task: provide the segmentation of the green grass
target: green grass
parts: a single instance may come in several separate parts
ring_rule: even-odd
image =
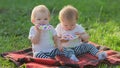
[[[31,44],[29,40],[28,39],[28,35],[30,26],[32,26],[32,24],[30,21],[30,15],[32,10],[34,6],[41,4],[42,4],[46,5],[49,9],[51,13],[51,19],[50,23],[54,26],[56,26],[59,22],[58,18],[58,14],[61,8],[64,6],[69,4],[72,5],[78,9],[79,13],[79,18],[78,23],[83,25],[91,37],[90,40],[101,45],[107,46],[114,50],[119,51],[120,51],[120,46],[119,48],[120,42],[120,5],[119,7],[120,0],[74,0],[76,1],[70,0],[31,0],[0,0],[0,42],[0,53],[11,51],[16,51],[25,48],[30,47]],[[0,67],[5,68],[15,68],[14,64],[9,62],[8,60],[4,60],[3,58],[0,58]],[[101,65],[100,64],[99,68],[105,68],[108,66],[105,64]],[[119,68],[120,66],[113,66],[110,68]]]

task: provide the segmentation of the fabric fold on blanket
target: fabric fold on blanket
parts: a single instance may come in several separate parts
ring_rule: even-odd
[[[60,56],[56,56],[55,59],[49,59],[37,58],[33,58],[32,55],[33,55],[32,52],[32,48],[28,48],[26,49],[13,52],[9,52],[3,53],[0,55],[4,58],[7,58],[8,59],[14,63],[15,63],[16,66],[20,67],[24,65],[27,67],[25,68],[63,68],[61,67],[66,68],[84,68],[89,67],[93,68],[98,66],[99,64],[104,63],[114,65],[120,65],[120,52],[115,51],[110,49],[110,48],[104,46],[100,46],[92,42],[90,42],[88,43],[92,44],[96,47],[101,51],[106,51],[107,55],[108,55],[106,59],[107,60],[102,61],[98,61],[98,58],[88,53],[78,56],[79,62],[75,62],[69,59],[62,55]]]

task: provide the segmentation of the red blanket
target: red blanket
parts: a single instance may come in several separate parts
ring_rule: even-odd
[[[66,68],[81,68],[92,67],[90,68],[97,67],[99,64],[104,63],[106,64],[117,65],[115,64],[119,65],[120,63],[120,52],[119,52],[112,50],[109,48],[102,46],[97,45],[93,43],[89,42],[90,43],[94,45],[95,46],[100,50],[106,51],[108,55],[107,59],[106,59],[102,61],[98,61],[97,57],[90,55],[89,53],[78,56],[78,57],[80,61],[78,62],[77,63],[69,59],[64,56],[56,56],[55,59],[48,59],[36,58],[32,58],[32,50],[33,49],[29,48],[15,52],[7,52],[0,55],[3,57],[9,59],[17,65],[18,67],[23,65],[23,63],[26,67],[27,68],[55,68],[59,67],[63,68],[61,67]]]

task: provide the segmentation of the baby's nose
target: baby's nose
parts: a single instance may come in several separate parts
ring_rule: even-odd
[[[41,20],[41,22],[44,22],[44,20]]]
[[[72,28],[68,28],[68,30],[72,30]]]
[[[72,29],[71,25],[70,27],[69,25],[68,29]]]

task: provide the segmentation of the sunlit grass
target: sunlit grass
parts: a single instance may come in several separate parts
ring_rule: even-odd
[[[120,38],[120,27],[118,23],[112,22],[107,22],[105,23],[97,23],[93,24],[93,25],[88,31],[91,37],[90,40],[102,45],[105,45],[109,47],[114,50],[120,51],[119,44],[120,46],[120,41],[119,43],[120,39],[119,36]]]

